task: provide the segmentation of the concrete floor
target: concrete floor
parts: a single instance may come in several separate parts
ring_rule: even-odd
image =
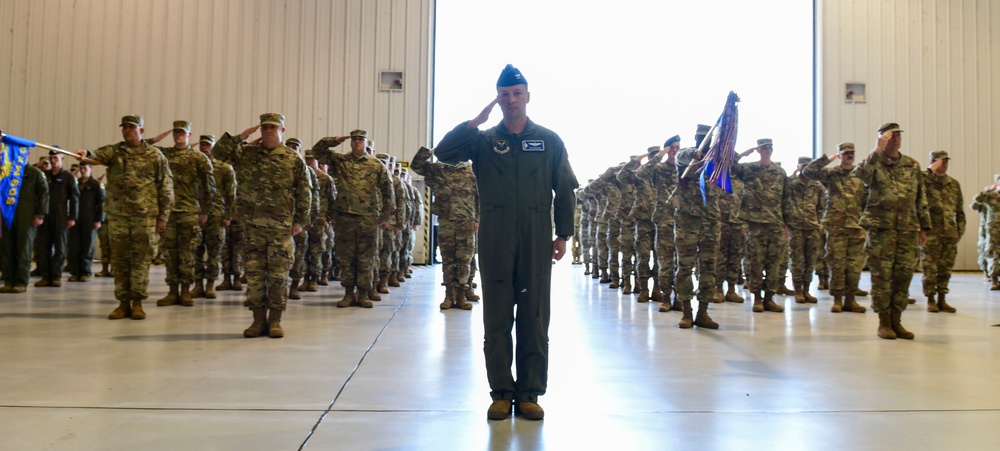
[[[980,274],[957,274],[949,298],[958,314],[927,313],[919,303],[903,315],[904,324],[918,336],[915,341],[877,339],[875,314],[829,313],[830,296],[817,291],[818,305],[799,305],[785,297],[785,313],[750,313],[750,303],[712,305],[712,316],[723,326],[718,331],[677,329],[678,313],[657,313],[657,304],[642,304],[583,275],[582,267],[563,262],[554,267],[549,393],[539,400],[548,413],[545,421],[487,421],[484,413],[490,402],[483,363],[481,310],[440,312],[440,267],[417,268],[414,277],[371,309],[336,309],[341,287],[330,287],[291,302],[283,322],[287,336],[282,340],[241,338],[251,316],[242,306],[243,293],[221,292],[217,300],[197,300],[196,307],[157,307],[149,300],[146,321],[104,319],[114,307],[111,278],[53,288],[33,288],[23,295],[0,294],[0,450],[174,450],[178,449],[355,450],[410,449],[456,450],[611,449],[1000,449],[1000,327],[1000,292],[991,292]],[[151,300],[164,296],[163,267],[152,269]],[[911,292],[919,295],[919,274]]]

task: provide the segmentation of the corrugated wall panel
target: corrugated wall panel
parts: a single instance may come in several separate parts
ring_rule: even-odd
[[[237,132],[256,124],[260,113],[278,110],[287,116],[287,137],[296,136],[308,145],[325,136],[345,134],[356,128],[367,128],[379,149],[407,162],[419,147],[429,145],[433,0],[104,0],[0,0],[0,128],[7,132],[67,148],[91,148],[119,140],[118,121],[123,114],[144,114],[147,138],[169,129],[174,119],[192,120],[195,134]],[[378,75],[382,70],[403,71],[403,91],[378,91]],[[33,159],[43,154],[34,150]]]
[[[1000,61],[996,42],[1000,42],[1000,7],[992,0],[817,0],[819,27],[819,119],[820,150],[828,152],[841,141],[853,141],[862,149],[874,147],[876,127],[887,121],[897,121],[905,128],[903,151],[924,164],[929,163],[929,151],[946,148],[954,158],[948,173],[960,181],[967,204],[1000,170],[1000,155],[994,149],[993,131],[1000,118]],[[957,269],[976,269],[976,234],[979,217],[966,207],[969,225],[960,246]],[[843,100],[846,82],[866,82],[867,103],[851,104]]]

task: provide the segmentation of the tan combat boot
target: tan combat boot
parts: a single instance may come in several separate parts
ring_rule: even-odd
[[[828,290],[829,288],[829,277],[819,277],[818,288],[820,290]]]
[[[345,288],[345,293],[343,299],[337,302],[336,305],[339,308],[345,308],[350,307],[356,303],[355,287],[349,286]]]
[[[302,280],[301,284],[297,284],[297,290],[301,292],[302,291],[308,291],[310,276],[306,275]],[[300,279],[294,279],[292,285],[296,285],[296,283]]]
[[[752,312],[759,313],[764,311],[763,301],[761,295],[759,291],[755,291],[753,294],[754,302],[753,300]]]
[[[193,306],[193,299],[190,292],[190,284],[182,284],[181,291],[179,298],[180,304],[183,306],[189,307]]]
[[[736,292],[736,283],[731,280],[728,284],[728,291],[725,296],[725,301],[733,303],[744,303],[744,298]]]
[[[131,306],[129,301],[118,301],[120,302],[119,306],[108,315],[108,319],[112,320],[121,319],[128,317],[131,317],[132,312],[131,310]]]
[[[232,286],[231,290],[236,291],[243,291],[243,284],[242,280],[243,276],[234,276],[233,279]]]
[[[842,295],[838,294],[834,295],[834,303],[832,307],[831,308],[831,312],[834,313],[841,313],[843,309],[842,300]]]
[[[471,286],[467,284],[468,285],[464,285],[464,296],[467,301],[474,302],[478,302],[482,298],[476,294]]]
[[[584,276],[585,275],[591,275],[592,273],[590,267],[590,263],[588,262],[584,264],[585,268]]]
[[[205,297],[205,287],[203,279],[196,279],[195,282],[194,288],[192,289],[190,294],[191,298],[201,298]]]
[[[720,278],[716,284],[716,289],[711,299],[711,303],[725,303],[725,298],[723,290],[723,284]]]
[[[212,279],[206,279],[205,284],[205,290],[204,297],[208,299],[216,299],[217,295],[215,285],[216,280]]]
[[[867,308],[858,304],[855,299],[855,294],[849,292],[844,298],[844,302],[843,311],[847,312],[858,313],[865,313]]]
[[[288,290],[288,299],[297,300],[302,299],[299,291],[299,283],[300,279],[292,279]]]
[[[773,299],[774,293],[769,292],[765,292],[763,303],[764,310],[766,311],[780,313],[784,311],[784,306],[775,303]]]
[[[902,311],[892,308],[891,307],[890,312],[891,326],[897,338],[904,339],[915,339],[915,334],[907,330],[902,326],[901,321],[901,317]]]
[[[632,287],[631,276],[626,276],[621,286],[622,290],[622,294],[628,295],[632,293]]]
[[[388,286],[387,284],[389,275],[387,274],[380,277],[377,281],[376,292],[384,294],[388,294],[389,292]]]
[[[454,292],[450,286],[446,286],[446,295],[444,301],[438,307],[442,310],[446,310],[451,308],[454,304],[454,298],[453,300]]]
[[[891,321],[890,312],[888,311],[878,313],[879,319],[879,326],[877,332],[878,337],[885,339],[893,339],[893,340],[897,338],[896,334],[893,329]]]
[[[642,284],[636,287],[640,290],[639,291],[637,299],[637,302],[641,303],[645,303],[649,302],[650,298],[650,291],[648,285],[648,280],[645,280],[640,283]]]
[[[661,303],[664,296],[661,290],[658,276],[653,276],[653,286],[650,291],[650,301]]]
[[[618,273],[613,270],[610,274],[609,288],[614,289],[618,289],[621,285],[621,281],[620,277]]]
[[[328,275],[325,271],[319,278],[318,285],[321,286],[328,286],[329,284],[329,277]]]
[[[143,309],[141,304],[141,300],[133,300],[131,304],[131,319],[136,320],[142,320],[146,318],[146,315]]]
[[[806,303],[818,303],[818,299],[809,292],[810,283],[803,283],[802,290],[802,294],[804,298]]]
[[[259,307],[252,310],[253,316],[253,322],[243,333],[244,337],[249,338],[259,337],[263,334],[268,333],[268,326],[266,314],[267,314],[265,307]]]
[[[683,304],[678,298],[676,292],[674,294],[673,301],[672,306],[671,304],[670,310],[675,311],[679,311],[683,312]],[[666,298],[664,301],[664,305],[665,305],[669,302]]]
[[[359,289],[359,294],[357,302],[357,306],[364,308],[372,308],[373,306],[372,301],[381,301],[381,298],[377,291],[373,288],[369,288],[365,290]],[[367,295],[367,297],[360,294],[363,290]]]
[[[604,278],[603,273],[604,275],[604,270],[602,270],[597,266],[595,264],[595,267],[591,274],[591,278],[594,279],[602,279],[598,282],[603,283],[604,283]]]
[[[1000,277],[992,277],[992,281],[990,289],[992,291],[996,291],[1000,290]]]
[[[472,303],[468,301],[464,298],[464,290],[465,290],[463,286],[457,286],[452,289],[453,292],[452,297],[454,303],[453,307],[464,310],[471,310],[473,307]]]
[[[224,278],[222,283],[216,287],[214,288],[217,290],[221,291],[225,291],[232,290],[232,286],[231,277],[230,275],[224,275]]]
[[[708,314],[708,303],[706,302],[699,301],[699,308],[693,324],[699,328],[714,329],[718,329],[719,327],[718,323],[714,322]]]
[[[109,271],[109,266],[107,260],[102,260],[101,263],[102,268],[100,272],[95,275],[97,277],[112,277],[111,273]]]
[[[694,324],[693,320],[691,302],[689,301],[685,301],[681,303],[683,313],[682,318],[678,324],[678,327],[682,329],[688,329],[692,328]]]
[[[933,313],[937,313],[940,311],[938,307],[937,303],[933,295],[929,295],[927,298],[927,311]]]
[[[269,331],[268,333],[270,338],[284,338],[284,331],[280,324],[283,311],[279,309],[269,309],[269,315],[267,321]]]
[[[793,282],[794,290],[794,297],[795,303],[802,304],[806,303],[806,299],[803,293],[803,291],[800,283]]]
[[[170,284],[168,293],[165,297],[158,300],[156,304],[159,306],[170,306],[178,303],[179,299],[178,284]]]
[[[307,277],[308,282],[305,291],[310,292],[318,292],[318,280],[316,276],[312,275]]]
[[[399,276],[399,272],[398,271],[394,271],[389,273],[388,280],[388,286],[391,287],[399,287],[400,285]]]
[[[859,288],[855,290],[855,295],[859,297],[864,297],[869,295],[869,292]]]
[[[786,278],[780,278],[780,282],[778,290],[774,293],[785,296],[789,295],[793,295],[796,293],[788,288],[787,289],[786,282]]]
[[[937,306],[940,311],[948,313],[954,313],[958,310],[946,303],[945,298],[945,293],[939,293],[938,296]]]

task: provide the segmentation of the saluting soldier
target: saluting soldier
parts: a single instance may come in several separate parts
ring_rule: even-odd
[[[237,188],[237,182],[235,172],[232,166],[214,157],[212,153],[215,142],[215,135],[201,135],[199,139],[199,150],[208,157],[212,164],[216,187],[216,195],[213,201],[213,205],[206,222],[202,227],[201,242],[195,252],[195,287],[191,292],[192,297],[204,297],[210,299],[216,299],[216,290],[215,283],[218,279],[220,272],[220,262],[223,244],[226,240],[227,231],[232,219]]]
[[[927,241],[921,249],[921,260],[923,291],[928,300],[927,308],[929,312],[942,312],[955,313],[956,309],[948,304],[945,299],[948,292],[951,273],[957,254],[957,244],[965,232],[966,222],[962,192],[958,181],[947,175],[950,159],[946,151],[941,150],[930,153],[931,164],[924,174],[924,179],[927,190],[927,198],[931,221],[931,229],[927,235]]]
[[[824,188],[820,183],[805,176],[801,171],[813,160],[808,157],[799,157],[798,165],[787,184],[783,204],[786,225],[788,229],[790,253],[795,300],[798,303],[815,303],[819,300],[809,293],[812,279],[822,247],[820,215],[824,207]]]

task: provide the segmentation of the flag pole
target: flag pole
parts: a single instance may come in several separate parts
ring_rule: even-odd
[[[80,161],[91,165],[95,165],[106,166],[105,164],[99,161],[84,157],[81,157],[73,152],[62,149],[44,144],[35,142],[35,146],[44,149],[55,152],[74,157]],[[6,133],[0,132],[0,138],[7,135]]]

